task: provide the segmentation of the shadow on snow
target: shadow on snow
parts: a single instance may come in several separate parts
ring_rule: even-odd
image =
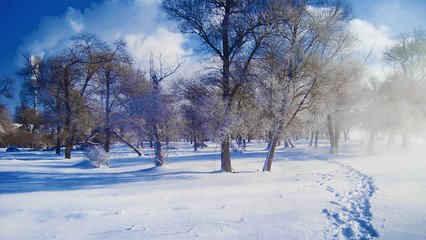
[[[136,171],[113,173],[102,172],[98,173],[46,173],[30,171],[4,171],[0,172],[0,194],[6,194],[28,192],[87,189],[107,187],[109,185],[119,184],[123,183],[177,179],[195,179],[196,175],[217,173],[220,171],[201,172],[203,171],[185,171],[169,169],[159,169],[151,166],[152,159],[144,157],[120,157],[112,160],[111,164],[111,168],[118,168],[132,166],[146,166],[147,168]],[[3,153],[0,160],[24,160],[22,161],[48,160],[49,163],[44,162],[33,166],[48,168],[64,169],[66,168],[85,169],[89,168],[85,161],[75,162],[60,159],[54,153],[42,152],[22,152],[14,154]],[[304,146],[291,149],[278,149],[275,155],[275,161],[297,161],[330,160],[334,159],[338,156],[323,154],[328,150],[325,146],[316,149],[310,148],[309,152]],[[210,161],[215,160],[220,161],[220,153],[206,153],[201,151],[188,156],[172,156],[167,159],[171,165],[175,163],[193,161]],[[256,160],[262,165],[267,153],[266,149],[259,151],[232,152],[231,157],[234,161]],[[356,155],[342,155],[338,154],[339,159],[352,157]]]

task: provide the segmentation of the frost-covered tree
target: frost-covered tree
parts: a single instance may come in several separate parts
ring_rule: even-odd
[[[166,79],[170,78],[176,73],[183,63],[183,62],[172,63],[169,58],[159,55],[157,56],[151,55],[150,68],[147,75],[141,71],[136,71],[133,76],[133,85],[124,92],[125,98],[122,102],[129,119],[128,124],[135,130],[139,136],[144,136],[151,142],[155,152],[155,157],[154,161],[157,167],[166,164],[166,158],[163,151],[163,142],[168,143],[171,137],[177,130],[177,121],[176,116],[177,108],[173,105],[176,101],[173,95],[163,89],[161,85]]]
[[[217,115],[222,118],[220,119],[221,163],[221,169],[226,172],[232,172],[230,156],[231,127],[233,119],[231,112],[236,93],[241,86],[245,85],[246,78],[238,76],[234,71],[237,67],[240,73],[245,73],[259,50],[264,39],[265,34],[264,27],[267,22],[267,16],[265,12],[268,6],[268,1],[246,0],[248,1],[234,0],[162,0],[162,8],[169,18],[177,22],[181,32],[195,36],[198,40],[200,44],[200,50],[206,52],[208,56],[217,67],[216,73],[216,77],[211,78],[212,84],[216,86],[220,93],[222,103],[218,104],[217,107],[222,107],[221,114]]]
[[[149,77],[152,83],[152,88],[147,108],[146,116],[148,127],[148,131],[153,140],[155,153],[155,159],[154,159],[156,166],[161,166],[165,164],[166,160],[162,150],[162,145],[161,143],[165,134],[163,131],[167,131],[168,124],[168,120],[170,120],[170,100],[171,96],[162,93],[160,84],[166,79],[172,76],[181,66],[184,62],[178,62],[172,66],[168,61],[170,60],[160,55],[155,57],[151,55],[149,74]]]
[[[402,136],[402,141],[401,146],[407,148],[408,136],[410,132],[414,132],[421,121],[421,117],[424,112],[424,103],[426,75],[426,38],[423,31],[416,31],[411,35],[404,35],[398,38],[395,45],[391,47],[384,53],[383,58],[386,63],[393,69],[391,75],[388,80],[390,85],[396,85],[398,91],[394,92],[395,96],[391,97],[396,106],[395,113],[399,117],[401,117],[399,129]]]
[[[210,91],[206,85],[201,82],[199,78],[193,78],[188,80],[184,79],[181,80],[175,84],[176,95],[181,96],[181,100],[182,102],[180,106],[183,123],[183,131],[186,136],[184,136],[193,143],[194,152],[199,148],[204,146],[204,139],[208,137],[211,131],[210,126],[210,120],[208,112],[205,111],[208,97],[210,93]]]
[[[325,1],[311,6],[309,1],[278,1],[275,6],[274,11],[277,18],[281,20],[275,30],[276,37],[270,39],[269,44],[270,50],[266,59],[264,68],[270,79],[277,84],[271,84],[274,98],[273,117],[270,139],[270,144],[263,169],[270,172],[277,142],[284,132],[296,118],[299,112],[308,109],[315,100],[314,90],[330,81],[330,77],[347,51],[352,41],[350,36],[345,30],[344,24],[347,18],[347,9],[338,1],[329,2]]]
[[[111,46],[105,44],[103,51],[98,54],[100,54],[99,58],[101,61],[100,66],[95,76],[94,83],[97,88],[96,93],[99,94],[100,102],[101,118],[103,122],[101,128],[94,132],[96,133],[102,132],[104,135],[104,150],[108,153],[110,149],[111,139],[115,132],[120,122],[121,106],[120,102],[123,93],[127,87],[124,85],[129,84],[127,76],[131,70],[131,59],[126,50],[124,41],[118,40]]]
[[[61,52],[57,54],[46,56],[46,60],[41,60],[37,61],[38,65],[37,84],[29,83],[29,88],[36,87],[37,101],[41,101],[43,105],[43,111],[53,118],[50,124],[57,126],[57,153],[59,153],[61,140],[61,137],[65,143],[65,158],[71,158],[71,150],[75,143],[84,136],[91,126],[91,117],[89,105],[89,99],[93,92],[94,87],[92,83],[94,75],[98,70],[102,61],[99,57],[104,45],[94,35],[82,34],[72,38],[67,48]],[[22,71],[29,76],[31,68]]]
[[[327,76],[328,81],[320,87],[317,98],[321,102],[327,106],[323,111],[326,116],[326,124],[330,141],[330,154],[337,154],[339,150],[339,143],[342,133],[348,134],[344,132],[356,123],[352,119],[355,119],[359,111],[359,101],[361,94],[361,82],[363,71],[363,64],[355,60],[346,60],[332,67],[334,70],[330,72]]]

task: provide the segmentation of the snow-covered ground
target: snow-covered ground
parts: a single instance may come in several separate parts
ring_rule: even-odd
[[[334,156],[328,155],[328,143],[323,141],[318,149],[307,147],[306,141],[298,141],[294,149],[279,149],[271,173],[260,172],[266,153],[266,143],[252,142],[245,152],[232,154],[234,174],[217,172],[220,168],[219,145],[210,142],[207,147],[195,153],[188,143],[175,143],[177,149],[168,151],[168,167],[154,168],[150,156],[152,150],[145,150],[146,157],[138,157],[124,146],[116,145],[112,152],[113,161],[110,168],[92,169],[81,163],[85,158],[77,151],[71,161],[53,153],[24,151],[19,153],[5,153],[4,148],[0,153],[0,239],[260,239],[366,239],[378,237],[385,239],[426,239],[426,149],[425,143],[413,143],[407,151],[395,147],[387,148],[383,143],[376,148],[377,154],[372,156],[364,155],[365,147],[358,141],[342,142],[341,154]]]

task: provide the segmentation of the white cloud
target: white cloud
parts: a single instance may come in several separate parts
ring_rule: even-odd
[[[17,65],[22,63],[20,58],[22,52],[30,52],[37,55],[43,56],[50,53],[55,53],[62,49],[71,36],[83,32],[95,34],[103,40],[111,42],[119,36],[126,40],[130,54],[132,54],[137,62],[148,62],[151,51],[154,54],[161,54],[170,59],[177,61],[186,58],[191,54],[191,50],[186,49],[183,47],[186,40],[183,34],[171,32],[165,28],[166,24],[159,19],[158,0],[142,0],[126,1],[106,0],[103,2],[94,4],[82,11],[78,9],[70,8],[60,16],[47,16],[42,19],[37,29],[23,39],[23,43],[19,48],[19,52],[17,55]],[[186,70],[190,69],[190,66],[185,66]]]
[[[128,45],[128,48],[134,57],[136,61],[146,61],[149,57],[151,53],[157,56],[162,55],[167,56],[170,60],[175,62],[178,61],[191,53],[191,52],[183,49],[183,45],[185,41],[184,36],[181,34],[171,32],[165,28],[159,27],[155,32],[150,35],[140,34],[133,34],[125,36],[124,38]]]
[[[357,39],[356,50],[361,58],[366,58],[369,54],[370,56],[367,73],[370,77],[373,75],[380,78],[380,79],[384,79],[387,66],[383,63],[382,58],[383,54],[387,48],[391,47],[394,43],[394,41],[391,37],[391,33],[388,27],[384,25],[376,26],[369,22],[364,20],[358,19],[352,19],[349,24],[349,28],[352,33]]]
[[[393,41],[390,37],[390,32],[388,27],[384,25],[376,26],[367,21],[359,19],[355,19],[350,22],[350,29],[359,41],[360,45],[360,50],[368,52],[374,47],[375,52],[379,53],[384,52],[387,48],[393,44]]]
[[[69,8],[65,16],[66,19],[69,24],[74,31],[74,32],[79,33],[81,33],[85,27],[83,21],[83,17],[80,11],[76,9],[72,8]]]

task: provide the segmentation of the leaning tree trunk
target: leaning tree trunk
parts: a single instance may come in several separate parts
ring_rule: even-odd
[[[293,143],[289,137],[288,142],[289,145],[290,143],[290,147],[293,148],[295,147]]]
[[[114,133],[114,134],[120,141],[124,143],[132,149],[139,155],[137,156],[141,156],[142,154],[137,148],[123,137],[118,133],[114,131],[111,132]]]
[[[282,132],[281,128],[282,123],[279,121],[275,123],[275,127],[273,132],[270,134],[270,138],[269,140],[270,144],[269,146],[267,155],[264,163],[263,170],[263,171],[267,171],[269,172],[271,171],[272,163],[274,158],[274,154],[276,149],[277,144],[279,140],[279,136],[280,136]],[[285,138],[286,143],[287,142],[287,138]]]
[[[267,150],[269,150],[272,144],[272,140],[271,142],[272,137],[272,133],[270,130],[268,133],[268,143],[266,149]]]
[[[292,142],[290,138],[288,140],[289,145],[290,143],[291,148],[295,148],[295,146]]]
[[[266,160],[263,167],[263,171],[266,171],[270,172],[272,167],[272,164],[274,157],[275,150],[278,142],[278,138],[276,137],[271,137],[270,142],[271,142],[266,159]]]

